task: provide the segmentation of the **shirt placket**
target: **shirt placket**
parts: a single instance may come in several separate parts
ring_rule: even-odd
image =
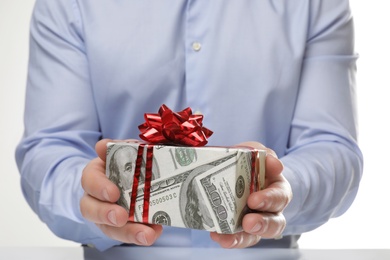
[[[207,57],[207,43],[209,35],[208,34],[208,15],[210,11],[210,1],[196,0],[188,0],[186,12],[185,41],[185,64],[186,86],[186,99],[188,103],[188,106],[192,107],[194,113],[203,114],[207,108],[204,97],[206,85],[205,78],[205,67],[202,65]]]

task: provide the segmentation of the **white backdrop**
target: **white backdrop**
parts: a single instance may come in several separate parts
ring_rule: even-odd
[[[390,248],[390,201],[390,174],[387,166],[389,162],[387,150],[390,146],[389,135],[390,89],[390,54],[389,50],[390,44],[389,33],[390,17],[388,13],[390,6],[389,1],[379,0],[364,1],[350,0],[355,19],[356,35],[356,46],[360,56],[358,63],[358,81],[360,133],[360,144],[365,156],[364,175],[358,195],[353,205],[346,214],[303,236],[300,243],[301,248]],[[23,124],[22,120],[28,51],[28,27],[34,0],[0,0],[0,135],[2,139],[0,147],[0,246],[77,246],[76,243],[62,240],[54,236],[30,209],[22,196],[18,174],[14,159],[14,149],[22,134]]]

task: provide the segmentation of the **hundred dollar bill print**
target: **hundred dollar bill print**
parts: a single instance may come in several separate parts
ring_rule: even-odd
[[[152,182],[150,188],[148,223],[212,231],[220,233],[234,233],[242,230],[241,224],[243,216],[248,212],[246,201],[250,192],[252,165],[252,150],[243,148],[213,147],[199,147],[153,146]],[[139,143],[116,143],[109,145],[107,155],[107,177],[119,187],[122,194],[118,204],[122,206],[129,211],[131,200],[136,157]],[[134,221],[143,222],[144,196],[144,171],[141,167],[141,174],[137,191],[135,204]],[[256,169],[258,174],[264,176],[264,167],[260,167],[265,162],[265,151],[256,150],[258,163]],[[120,166],[111,166],[113,164]]]
[[[120,198],[117,203],[128,211],[129,207],[127,197],[125,191],[130,189],[132,186],[132,182],[134,174],[135,167],[135,163],[137,156],[137,147],[129,145],[109,145],[107,151],[106,164],[107,162],[107,176],[112,182],[116,184],[121,192]],[[160,178],[160,174],[159,167],[157,161],[153,161],[152,179]],[[140,183],[144,183],[145,171],[145,161],[143,158],[142,163],[140,179]]]
[[[246,200],[248,197],[250,192],[251,178],[251,155],[247,153],[237,152],[237,155],[233,158],[203,173],[195,178],[199,189],[201,198],[203,198],[215,226],[216,231],[219,233],[233,233],[242,230],[242,218],[249,210],[246,204]]]

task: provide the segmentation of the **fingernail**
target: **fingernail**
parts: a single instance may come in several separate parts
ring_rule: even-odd
[[[144,245],[148,244],[147,243],[146,237],[144,232],[138,232],[136,235],[136,239],[140,244]]]
[[[229,248],[231,248],[235,247],[238,243],[238,239],[236,237],[233,242],[230,246]]]
[[[108,218],[111,223],[115,225],[117,225],[117,223],[115,211],[114,212],[113,210],[108,213]]]
[[[256,224],[256,225],[252,227],[252,230],[251,228],[250,233],[256,233],[260,231],[262,227],[261,224],[257,223]]]
[[[107,189],[104,189],[102,193],[103,197],[106,201],[110,201],[110,200]]]
[[[265,206],[265,202],[264,201],[262,202],[259,204],[258,203],[257,209],[260,209],[264,207]]]

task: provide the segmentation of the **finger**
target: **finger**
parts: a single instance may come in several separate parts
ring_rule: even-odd
[[[116,227],[105,225],[98,224],[99,228],[109,237],[116,240],[121,241],[125,243],[141,245],[147,246],[152,245],[161,234],[162,232],[162,226],[158,225],[146,225],[139,223],[128,222],[125,226],[121,227]]]
[[[292,198],[292,192],[290,184],[286,181],[278,181],[280,182],[275,182],[269,185],[266,189],[252,193],[248,198],[247,203],[249,208],[253,210],[265,212],[278,213],[283,211],[287,206],[290,202]]]
[[[271,150],[273,152],[268,152],[267,150],[267,154],[265,163],[266,169],[266,178],[268,178],[268,179],[280,176],[282,172],[284,167],[282,163],[277,157],[275,153]]]
[[[277,154],[271,149],[258,142],[251,141],[249,142],[244,142],[237,145],[235,146],[238,147],[242,146],[247,147],[251,147],[255,149],[261,150],[265,150],[267,155],[266,158],[266,168],[267,178],[269,174],[270,176],[276,175],[280,175],[283,169],[283,165],[281,161],[278,158]]]
[[[106,160],[107,145],[109,142],[113,142],[113,140],[109,139],[103,139],[99,141],[98,141],[95,146],[95,149],[100,159],[105,162]]]
[[[261,213],[250,213],[245,215],[243,221],[243,227],[244,231],[253,235],[257,235],[266,238],[273,238],[280,237],[286,225],[286,220],[283,214]]]
[[[244,248],[252,246],[256,244],[260,241],[261,237],[257,235],[253,235],[245,232],[241,232],[236,234],[220,234],[213,232],[209,235],[215,242],[219,243],[221,247],[226,248]]]
[[[85,192],[94,197],[102,201],[115,202],[120,198],[120,192],[116,185],[107,178],[105,174],[105,163],[99,158],[95,158],[84,168],[81,180],[81,184]]]
[[[271,149],[258,142],[252,141],[248,141],[250,142],[243,142],[239,144],[235,145],[235,147],[251,147],[255,149],[262,150],[266,150],[267,152],[267,154],[269,154],[275,157],[276,158],[278,158],[275,152]]]
[[[80,211],[84,218],[90,221],[95,223],[102,224],[119,227],[123,226],[127,223],[128,217],[127,211],[122,207],[116,204],[109,203],[107,202],[103,202],[85,193],[80,202]]]

